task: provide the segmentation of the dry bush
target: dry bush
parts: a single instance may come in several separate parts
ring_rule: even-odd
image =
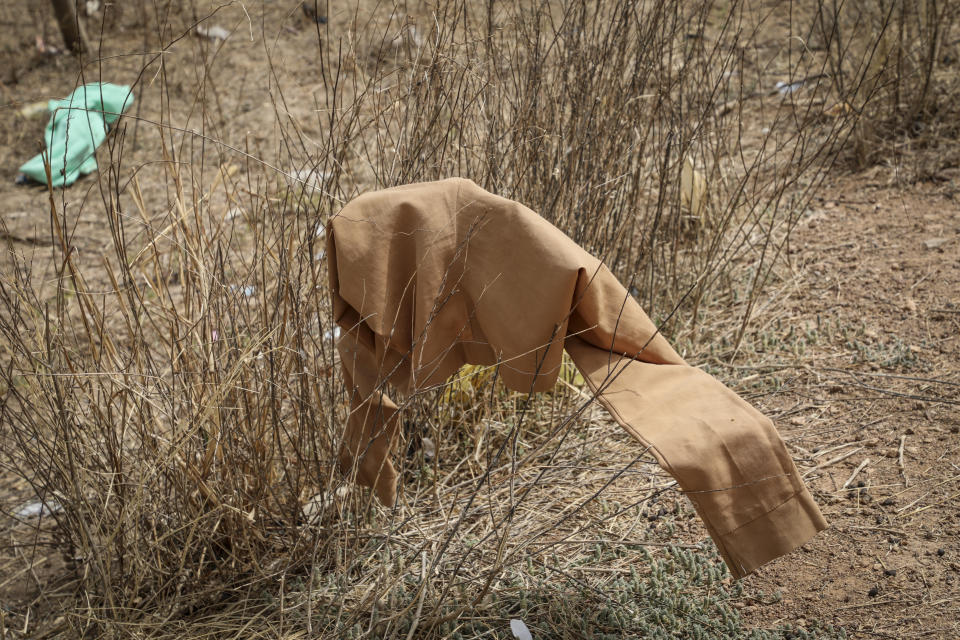
[[[860,115],[847,154],[859,167],[880,164],[899,168],[906,179],[926,179],[938,177],[942,169],[956,167],[960,159],[957,142],[960,126],[960,10],[956,3],[942,0],[886,0],[879,2],[818,3],[811,36],[826,55],[830,74],[837,95]]]
[[[57,505],[55,538],[74,575],[64,616],[48,631],[83,637],[314,635],[329,637],[478,637],[502,626],[504,617],[542,616],[541,633],[573,637],[597,633],[743,637],[715,556],[678,553],[651,562],[640,550],[691,525],[691,512],[650,458],[614,429],[571,373],[552,393],[531,397],[503,391],[495,377],[414,394],[404,402],[409,444],[403,452],[404,503],[386,512],[366,492],[345,484],[333,464],[346,411],[333,344],[321,230],[326,219],[359,191],[458,174],[532,207],[606,262],[678,344],[693,352],[710,333],[709,313],[735,318],[724,342],[735,349],[768,282],[784,264],[789,234],[850,129],[847,116],[824,116],[826,82],[790,94],[773,89],[759,36],[768,28],[746,5],[680,2],[475,3],[446,0],[431,5],[358,9],[345,36],[317,25],[318,96],[312,123],[292,116],[296,96],[282,84],[270,46],[263,47],[274,114],[274,143],[256,149],[230,132],[215,66],[222,45],[196,41],[197,83],[159,55],[147,60],[137,85],[137,107],[101,152],[98,203],[86,198],[80,211],[50,197],[53,278],[40,279],[31,262],[11,251],[11,267],[0,280],[2,463]],[[204,13],[183,22],[160,6],[143,10],[149,43],[159,49],[181,39]],[[94,208],[111,240],[102,254],[78,251],[72,229]],[[823,76],[825,59],[790,49],[778,76],[788,80]],[[271,44],[288,16],[271,16],[259,38]],[[175,114],[170,97],[187,95],[197,108]],[[259,28],[238,11],[236,34]]]

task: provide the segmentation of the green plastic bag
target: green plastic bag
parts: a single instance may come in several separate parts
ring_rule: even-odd
[[[68,97],[62,100],[51,100],[47,107],[53,114],[45,130],[46,155],[50,164],[52,185],[56,187],[70,186],[79,176],[97,170],[95,150],[105,139],[109,127],[134,102],[130,87],[103,83],[92,83],[78,88]],[[47,176],[44,165],[44,154],[39,154],[20,167],[21,172],[38,182],[47,184]]]

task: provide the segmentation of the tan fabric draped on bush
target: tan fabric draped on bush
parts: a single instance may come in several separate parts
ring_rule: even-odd
[[[390,458],[399,442],[397,405],[384,393],[386,382],[405,392],[441,385],[465,363],[498,366],[504,385],[520,392],[546,391],[555,385],[564,348],[615,420],[650,451],[691,500],[734,575],[740,577],[804,543],[826,524],[771,422],[712,376],[686,364],[664,339],[641,308],[605,266],[551,224],[523,205],[488,193],[467,179],[450,180],[411,185],[365,194],[348,203],[327,225],[327,250],[335,319],[344,332],[338,343],[346,385],[351,394],[351,408],[339,464],[389,506],[395,502],[397,475]]]

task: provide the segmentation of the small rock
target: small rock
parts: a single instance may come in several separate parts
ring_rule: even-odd
[[[431,438],[427,437],[422,437],[422,446],[423,454],[425,459],[431,459],[435,456],[436,452],[436,446],[434,442]]]
[[[879,593],[879,589],[876,587],[872,587],[868,592],[868,596],[871,597],[876,597]]]
[[[937,556],[941,557],[945,555],[945,549],[942,548],[938,548],[937,552]]]
[[[925,240],[924,244],[927,249],[937,249],[946,243],[951,239],[942,237],[940,238],[933,238]]]
[[[885,569],[884,571],[884,575],[889,577],[893,577],[897,575],[897,570],[895,569]]]

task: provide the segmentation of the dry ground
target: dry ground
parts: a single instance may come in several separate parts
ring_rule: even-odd
[[[955,175],[938,185],[892,186],[890,171],[876,171],[835,181],[794,237],[794,255],[798,278],[784,295],[783,306],[764,321],[775,345],[757,356],[770,366],[746,367],[732,374],[743,385],[748,376],[777,377],[777,391],[757,394],[757,403],[783,412],[778,423],[831,525],[800,552],[770,565],[747,579],[747,583],[784,594],[781,603],[748,605],[747,610],[759,619],[817,617],[834,621],[858,637],[957,637],[960,631],[955,613],[960,592],[960,413],[957,406],[960,377],[960,209]],[[819,327],[800,356],[790,356],[792,337]],[[867,463],[844,489],[853,472]]]
[[[771,303],[756,317],[738,354],[702,360],[727,382],[775,417],[831,526],[805,548],[747,577],[748,595],[737,604],[752,626],[819,619],[845,628],[852,637],[960,637],[956,611],[960,602],[960,243],[960,172],[944,173],[938,183],[898,185],[895,172],[885,169],[833,179],[794,234],[791,251],[792,273],[771,292]],[[0,126],[0,199],[8,236],[4,239],[42,265],[49,259],[46,192],[12,185],[16,167],[34,152],[45,118],[24,118],[14,113],[17,104],[66,95],[77,78],[68,58],[34,56],[30,24],[12,23],[0,27],[3,65],[19,69],[0,86],[0,103],[7,105]],[[206,56],[222,83],[207,94],[216,99],[219,128],[210,135],[238,144],[246,139],[255,155],[266,157],[272,145],[273,119],[263,75],[242,41],[247,25],[238,20],[233,41],[213,59],[207,42],[187,38],[171,56],[170,64]],[[31,499],[20,483],[0,472],[0,530],[8,575],[0,577],[0,606],[7,617],[22,626],[30,603],[49,599],[63,568],[58,552],[30,546],[29,530],[9,517],[9,510]],[[276,44],[275,61],[280,72],[301,97],[289,106],[294,119],[305,123],[304,135],[313,135],[310,96],[320,88],[312,73],[314,28],[297,13]],[[106,232],[85,200],[99,201],[96,180],[88,176],[63,194],[62,204],[83,210],[76,228],[79,247],[95,255],[109,244]],[[103,79],[132,82],[140,57],[108,61]],[[197,95],[174,91],[172,111],[185,115],[196,106]],[[699,542],[705,535],[697,525],[681,528],[676,542]],[[144,193],[162,193],[145,172]],[[350,16],[332,15],[331,24],[345,25]],[[135,33],[120,29],[117,38],[135,41]],[[119,19],[135,26],[136,16],[128,11]]]

